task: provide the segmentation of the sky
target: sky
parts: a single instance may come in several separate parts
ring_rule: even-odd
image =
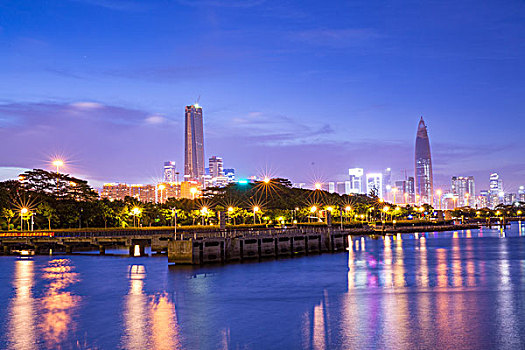
[[[184,107],[198,101],[203,108],[205,135],[205,157],[222,156],[225,168],[234,167],[239,178],[265,172],[299,182],[347,180],[348,168],[362,167],[369,173],[391,167],[395,180],[414,173],[414,142],[420,115],[427,124],[432,150],[435,188],[450,188],[450,176],[475,176],[478,191],[487,187],[490,172],[500,172],[507,192],[525,184],[525,83],[525,2],[521,0],[451,1],[211,0],[26,0],[12,1],[0,0],[0,179],[13,176],[25,168],[52,168],[49,160],[57,155],[66,159],[65,171],[87,179],[96,187],[105,182],[151,183],[162,176],[163,161],[176,160],[178,170],[183,172],[184,132]]]

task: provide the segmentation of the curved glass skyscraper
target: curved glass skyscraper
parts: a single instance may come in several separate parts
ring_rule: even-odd
[[[429,139],[426,126],[422,116],[418,126],[415,148],[415,172],[416,202],[431,204],[433,204],[433,178],[431,154]]]

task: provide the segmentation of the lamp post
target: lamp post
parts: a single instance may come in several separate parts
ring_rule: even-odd
[[[232,219],[231,215],[233,214],[234,209],[231,205],[227,210],[229,219],[230,219],[230,223],[231,223],[231,219]],[[235,226],[235,221],[234,224]]]
[[[20,210],[21,224],[21,231],[23,231],[23,219],[24,215],[28,213],[29,212],[28,208],[24,207]]]
[[[139,214],[140,216],[141,210],[141,209],[137,207],[134,207],[131,211],[132,214],[134,218],[134,227],[137,227],[138,223],[138,219],[137,218]]]
[[[52,162],[52,163],[56,168],[57,179],[56,180],[56,193],[58,197],[58,190],[59,172],[59,168],[63,166],[64,164],[63,160],[57,159]]]
[[[259,206],[255,206],[253,207],[254,221],[254,226],[256,223],[256,213],[260,210]]]
[[[208,208],[204,206],[201,210],[202,222],[202,226],[206,225],[205,224],[205,216],[207,217],[208,212]]]
[[[315,205],[310,208],[310,213],[312,214],[316,213],[317,209],[317,208]],[[309,223],[311,218],[309,215]]]

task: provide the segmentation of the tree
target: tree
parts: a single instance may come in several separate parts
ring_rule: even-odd
[[[116,217],[115,216],[115,210],[112,208],[106,203],[102,201],[102,203],[101,201],[99,207],[104,223],[106,229],[107,227],[107,225],[108,219]]]
[[[7,224],[7,228],[8,232],[10,228],[10,223],[13,218],[14,218],[15,214],[11,209],[3,208],[2,209],[2,218],[3,216],[6,220]]]
[[[56,211],[49,203],[45,202],[40,204],[39,204],[37,208],[37,213],[40,215],[44,216],[48,221],[48,229],[51,230],[51,220],[55,218],[56,218]]]

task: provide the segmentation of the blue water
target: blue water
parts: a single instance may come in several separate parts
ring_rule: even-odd
[[[0,256],[0,349],[294,349],[298,348],[393,349],[525,349],[525,224],[514,223],[508,230],[489,229],[423,234],[405,234],[378,240],[356,237],[351,243],[352,249],[347,252],[222,266],[192,267],[168,267],[166,257],[144,257],[67,255],[39,256],[28,259]]]

